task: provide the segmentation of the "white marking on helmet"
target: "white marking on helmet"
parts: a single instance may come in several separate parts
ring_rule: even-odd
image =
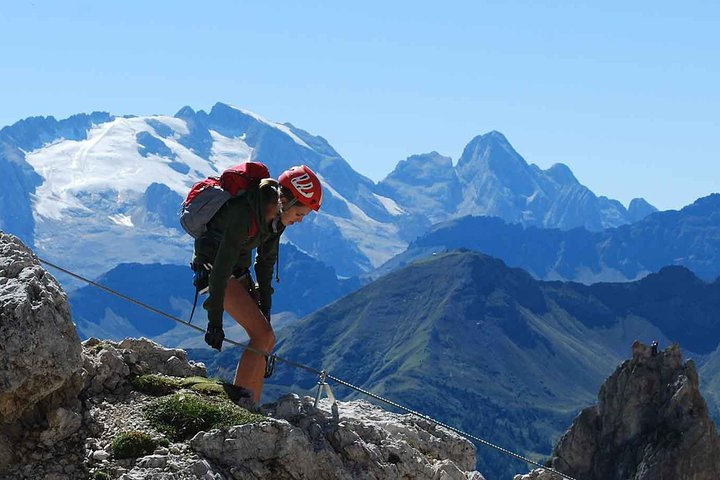
[[[311,177],[307,173],[300,176],[295,177],[291,179],[291,184],[295,187],[299,194],[306,198],[312,198],[314,186],[312,182]]]

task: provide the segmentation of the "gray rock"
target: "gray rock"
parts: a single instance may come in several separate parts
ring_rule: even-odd
[[[207,370],[204,364],[195,362],[188,360],[186,351],[179,349],[172,349],[166,348],[152,341],[145,338],[135,339],[129,338],[122,341],[119,345],[120,349],[125,349],[131,351],[137,360],[137,364],[141,364],[144,371],[182,377],[199,376],[207,377]]]
[[[41,265],[29,249],[16,237],[0,232],[0,366],[0,436],[11,442],[11,424],[28,412],[34,412],[42,416],[59,407],[71,394],[58,394],[65,388],[73,385],[82,366],[80,342],[71,319],[66,295],[57,282]],[[1,454],[0,459],[0,472],[9,466],[8,459],[11,455]],[[57,393],[57,398],[51,398]]]
[[[0,436],[0,473],[10,465],[14,463],[15,460],[12,446],[8,439],[1,435]]]
[[[151,468],[164,468],[167,464],[168,460],[168,456],[158,455],[151,455],[140,458],[137,463],[137,467],[146,469]]]
[[[50,446],[69,437],[80,429],[82,422],[82,415],[64,408],[59,408],[52,411],[48,416],[49,428],[41,433],[40,439],[46,445]]]
[[[215,463],[229,470],[234,478],[245,479],[278,478],[349,479],[361,478],[386,479],[404,478],[449,480],[473,478],[480,480],[483,476],[473,471],[475,463],[475,447],[468,441],[450,432],[413,417],[392,414],[366,402],[359,401],[339,403],[340,422],[334,420],[329,403],[324,401],[317,410],[309,402],[294,395],[288,395],[262,408],[265,413],[274,417],[264,422],[233,427],[227,431],[200,432],[191,441],[191,447]]]
[[[89,390],[94,394],[98,394],[105,391],[112,392],[125,385],[130,374],[130,370],[128,366],[125,362],[121,351],[111,345],[109,345],[94,356],[90,355],[84,355],[84,363],[89,379]]]
[[[190,466],[190,470],[198,479],[207,480],[221,480],[224,478],[221,474],[214,472],[212,467],[207,460],[199,460]]]
[[[104,461],[111,457],[110,456],[110,455],[107,451],[103,450],[97,450],[92,453],[92,456],[93,460],[100,462]]]
[[[693,360],[683,363],[679,347],[675,345],[661,352],[656,351],[635,341],[632,359],[623,363],[608,379],[600,389],[599,404],[582,411],[554,449],[551,466],[564,473],[587,480],[646,480],[664,478],[684,478],[696,480],[708,480],[720,478],[720,440],[714,422],[708,417],[707,406],[700,393],[698,376]],[[548,472],[535,471],[528,475],[515,477],[519,480],[546,480]]]

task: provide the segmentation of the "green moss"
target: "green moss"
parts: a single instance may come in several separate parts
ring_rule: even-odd
[[[132,378],[131,381],[133,388],[144,393],[155,396],[160,396],[167,395],[176,391],[183,386],[177,378],[154,374],[150,374],[148,375],[142,375]]]
[[[189,377],[180,380],[181,385],[185,388],[188,388],[198,393],[209,396],[221,397],[236,401],[243,396],[243,389],[240,389],[231,384],[228,384],[219,379],[200,377]]]
[[[195,376],[193,377],[189,377],[178,379],[182,387],[189,388],[196,384],[213,383],[218,384],[222,382],[216,379],[212,379],[204,377]]]
[[[185,440],[193,436],[200,431],[206,431],[218,428],[227,428],[234,425],[239,425],[261,421],[265,417],[251,413],[228,400],[221,398],[205,397],[193,394],[175,394],[158,399],[152,404],[146,408],[146,416],[151,425],[175,441]]]
[[[190,387],[193,391],[206,395],[211,396],[218,396],[227,397],[224,386],[221,384],[206,382],[208,383],[199,383],[195,384]]]
[[[108,473],[101,471],[96,471],[93,477],[94,480],[111,480],[112,478]]]
[[[113,456],[117,459],[135,458],[152,454],[158,445],[158,442],[146,433],[138,431],[130,431],[121,433],[114,438],[112,442],[112,450]]]

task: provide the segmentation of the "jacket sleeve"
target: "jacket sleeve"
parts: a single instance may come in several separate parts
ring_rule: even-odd
[[[272,287],[272,282],[273,270],[277,259],[279,246],[280,233],[273,234],[259,246],[255,261],[254,267],[259,289],[259,303],[262,309],[269,311],[272,306],[272,295],[275,291]]]
[[[219,219],[225,226],[220,244],[215,257],[209,279],[209,295],[203,304],[208,313],[208,320],[211,325],[222,326],[222,322],[224,310],[224,300],[227,283],[235,265],[238,261],[242,248],[248,241],[248,235],[251,221],[250,214],[246,208],[242,208],[242,203],[230,201],[224,208],[222,214],[224,218]]]

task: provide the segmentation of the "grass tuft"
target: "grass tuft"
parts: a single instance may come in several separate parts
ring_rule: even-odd
[[[263,416],[254,414],[224,398],[205,397],[193,394],[175,394],[158,399],[146,408],[146,417],[152,426],[175,441],[187,440],[199,432],[256,422],[263,420]]]
[[[113,456],[117,459],[135,458],[152,454],[160,443],[147,433],[136,431],[129,431],[121,433],[114,438],[112,442],[112,450]]]

